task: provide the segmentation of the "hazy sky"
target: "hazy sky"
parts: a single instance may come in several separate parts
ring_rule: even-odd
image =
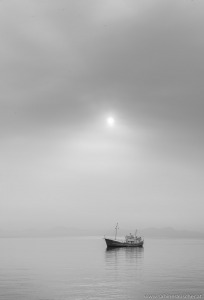
[[[112,228],[118,221],[121,227],[136,228],[170,226],[181,229],[204,229],[203,213],[204,209],[204,140],[203,136],[204,120],[204,0],[198,0],[17,0],[1,0],[0,5],[0,83],[1,87],[0,108],[0,228],[14,228],[62,226],[70,226],[82,228]],[[110,128],[105,121],[108,116],[114,117],[116,123]]]

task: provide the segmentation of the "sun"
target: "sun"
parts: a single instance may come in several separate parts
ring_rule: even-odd
[[[110,116],[110,118],[109,116],[106,120],[107,124],[109,127],[113,127],[115,123],[115,122],[114,118]]]

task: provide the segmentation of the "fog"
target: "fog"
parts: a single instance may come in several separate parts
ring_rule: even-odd
[[[58,0],[15,1],[0,1],[0,61],[1,65],[0,80],[1,87],[0,108],[0,229],[27,228],[47,228],[57,226],[84,228],[113,228],[117,221],[124,228],[164,227],[168,226],[180,229],[204,230],[203,212],[204,208],[203,166],[204,141],[203,137],[204,117],[203,85],[204,71],[203,63],[204,43],[203,33],[204,19],[204,3],[200,0],[191,1],[185,0],[106,0],[68,1]],[[110,116],[116,120],[113,127],[108,126],[106,120]]]

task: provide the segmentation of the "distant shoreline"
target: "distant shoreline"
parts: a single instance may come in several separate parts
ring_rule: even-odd
[[[90,231],[92,230],[85,230],[73,228],[59,227],[52,228],[45,230],[34,229],[22,230],[0,230],[0,238],[37,238],[72,237],[92,237],[96,236],[99,237],[103,237],[104,235],[108,236],[112,236],[114,232],[110,231],[111,230],[102,232],[101,230]],[[177,239],[204,239],[204,232],[193,231],[183,230],[178,230],[171,228],[147,228],[139,230],[139,234],[146,238],[152,238]],[[122,230],[119,232],[119,236],[125,236],[128,231]]]

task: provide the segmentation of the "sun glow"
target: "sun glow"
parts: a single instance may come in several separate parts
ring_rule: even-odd
[[[113,117],[108,117],[106,121],[108,126],[111,127],[113,127],[115,123],[115,121]]]

